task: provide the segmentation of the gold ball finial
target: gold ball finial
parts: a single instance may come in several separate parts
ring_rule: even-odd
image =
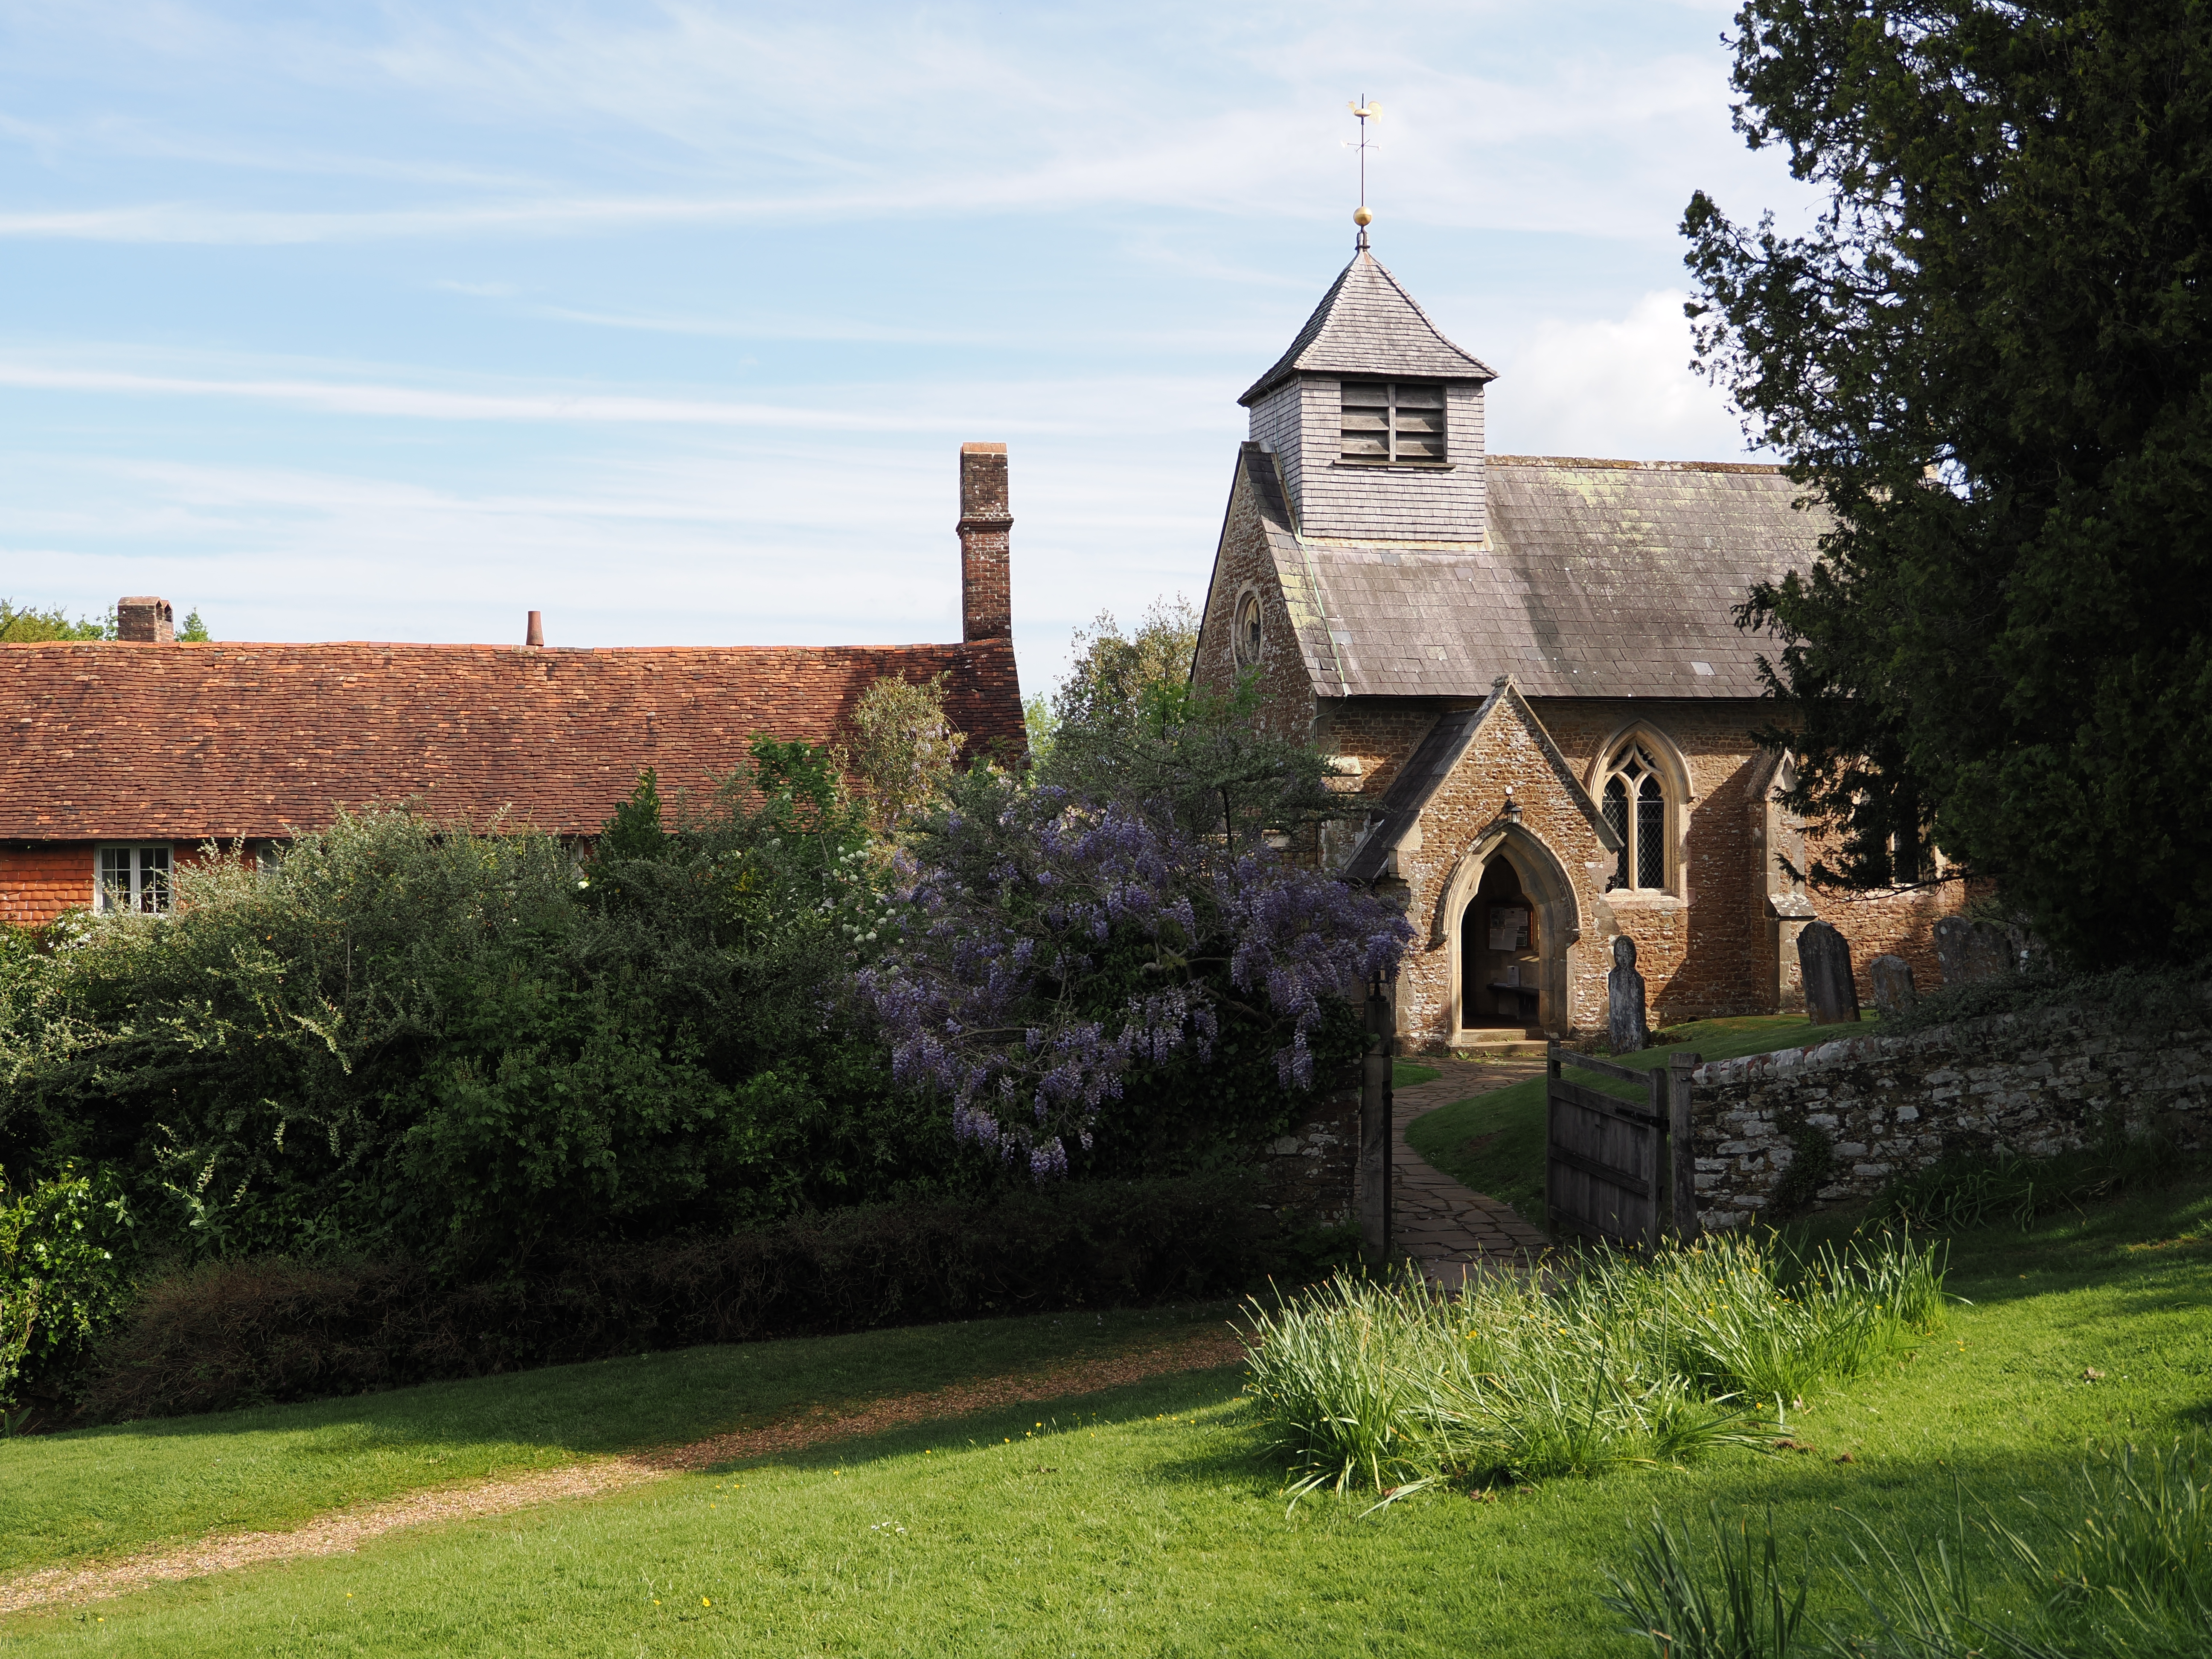
[[[1364,228],[1372,222],[1372,214],[1364,204],[1356,209],[1352,217],[1356,225]]]

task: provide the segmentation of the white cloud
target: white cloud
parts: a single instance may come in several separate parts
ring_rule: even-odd
[[[1508,342],[1492,362],[1501,375],[1486,394],[1491,446],[1500,453],[1568,454],[1623,459],[1746,459],[1745,441],[1723,393],[1691,370],[1692,346],[1681,291],[1657,291],[1643,295],[1623,319],[1577,321],[1540,318],[1520,340]]]

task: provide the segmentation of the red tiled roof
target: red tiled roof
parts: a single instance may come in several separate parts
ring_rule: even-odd
[[[947,712],[975,751],[1023,750],[1023,724],[1012,641],[996,638],[959,644],[871,647],[698,647],[589,649],[347,642],[201,645],[91,642],[0,645],[0,840],[260,838],[327,822],[335,805],[416,800],[439,819],[482,823],[506,808],[514,820],[562,835],[595,831],[647,766],[656,767],[663,796],[703,788],[744,762],[755,733],[819,742],[848,738],[854,702],[878,678],[948,676]]]

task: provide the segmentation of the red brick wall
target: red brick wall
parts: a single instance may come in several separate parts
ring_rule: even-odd
[[[21,927],[43,927],[69,910],[90,908],[94,900],[95,842],[46,842],[0,846],[0,921]],[[180,871],[201,864],[205,859],[200,845],[171,842],[173,868]]]
[[[89,908],[94,899],[95,853],[90,842],[64,842],[0,847],[0,921],[21,927],[42,927],[70,908]]]

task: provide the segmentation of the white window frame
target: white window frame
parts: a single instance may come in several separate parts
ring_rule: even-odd
[[[167,914],[173,902],[174,860],[172,842],[99,843],[94,855],[94,910],[101,914]]]

